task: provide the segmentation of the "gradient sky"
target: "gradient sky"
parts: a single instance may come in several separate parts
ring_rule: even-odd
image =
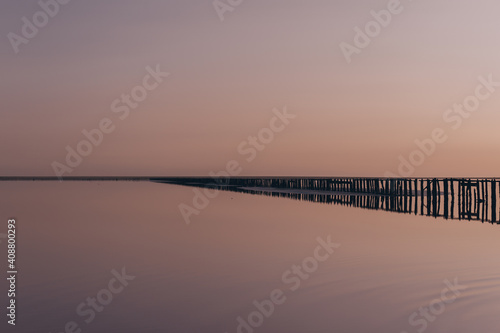
[[[450,137],[412,174],[416,176],[499,176],[500,160],[495,149],[500,138],[500,88],[456,131],[443,121],[443,113],[455,103],[461,103],[478,85],[477,77],[491,74],[500,81],[498,34],[500,2],[491,0],[400,1],[405,9],[348,64],[339,47],[340,42],[353,43],[355,26],[362,27],[372,19],[369,11],[386,9],[388,1],[372,0],[346,1],[248,0],[226,14],[222,23],[210,0],[103,0],[71,1],[16,54],[6,36],[11,32],[20,34],[24,16],[30,19],[40,8],[35,0],[0,2],[0,61],[1,75],[0,150],[2,175],[54,175],[51,164],[55,161],[64,163],[67,145],[74,147],[84,138],[81,131],[96,128],[103,117],[111,118],[116,127],[70,175],[207,175],[211,171],[223,170],[229,160],[238,160],[242,167],[241,175],[336,175],[383,176],[386,171],[397,172],[400,155],[407,157],[416,147],[414,140],[429,138],[433,128],[442,127]],[[249,164],[237,150],[240,144],[269,124],[273,109],[285,107],[297,117]],[[157,65],[171,75],[122,121],[110,108],[112,102],[142,82],[147,67]]]

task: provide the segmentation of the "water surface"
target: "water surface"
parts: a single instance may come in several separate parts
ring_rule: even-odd
[[[302,201],[222,191],[187,226],[179,211],[179,204],[192,202],[195,188],[144,182],[4,182],[0,189],[0,210],[3,222],[0,231],[5,233],[7,219],[14,216],[18,222],[18,332],[63,332],[67,322],[75,321],[86,332],[237,332],[237,317],[246,318],[256,309],[253,302],[268,299],[272,290],[283,290],[287,300],[276,308],[254,332],[419,332],[498,332],[497,315],[500,310],[500,264],[500,226],[494,224],[442,219]],[[108,286],[113,270],[124,269],[135,278],[88,324],[75,312],[78,306]],[[320,238],[329,237],[341,246],[292,292],[282,278],[284,272],[312,256]],[[410,316],[440,297],[446,281],[456,280],[467,289],[427,324],[409,325]],[[1,282],[1,290],[7,290],[7,283]],[[2,238],[2,253],[6,252]]]

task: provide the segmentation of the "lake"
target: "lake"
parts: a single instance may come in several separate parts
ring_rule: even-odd
[[[209,204],[185,222],[179,208],[181,204],[191,204],[196,188],[148,182],[3,182],[0,191],[3,270],[7,271],[6,238],[8,218],[16,219],[17,257],[16,324],[18,332],[229,332],[408,332],[497,332],[500,303],[500,264],[500,225],[475,221],[456,220],[339,205],[244,193],[212,190]],[[1,285],[3,295],[9,286],[5,279]],[[2,329],[9,326],[3,314]]]

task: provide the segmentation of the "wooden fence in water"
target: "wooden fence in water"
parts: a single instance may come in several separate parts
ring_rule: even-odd
[[[213,178],[173,178],[166,182],[190,186],[211,187],[242,192],[273,196],[286,197],[294,199],[345,205],[371,209],[379,209],[403,213],[411,213],[448,219],[471,220],[485,221],[497,223],[500,213],[497,207],[497,202],[500,198],[500,179],[494,178],[335,178],[323,177],[319,178],[305,177],[268,177],[264,178],[252,177],[240,177],[236,178],[221,178],[217,180]],[[161,181],[159,178],[152,181]]]

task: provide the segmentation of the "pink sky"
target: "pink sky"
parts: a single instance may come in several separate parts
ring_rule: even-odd
[[[32,18],[40,8],[35,0],[0,4],[1,109],[0,118],[1,175],[54,175],[53,162],[65,163],[66,146],[74,147],[85,138],[81,131],[95,129],[103,118],[111,119],[116,128],[68,175],[203,175],[224,169],[228,161],[237,160],[242,168],[241,175],[338,175],[383,176],[386,171],[397,173],[400,155],[407,158],[417,147],[413,141],[429,138],[434,128],[442,128],[449,138],[414,171],[413,176],[499,176],[500,159],[496,155],[495,145],[500,139],[497,125],[500,121],[500,89],[481,103],[480,107],[455,130],[443,120],[444,111],[474,94],[480,76],[486,77],[490,74],[500,82],[500,48],[496,45],[500,4],[491,0],[401,1],[402,11],[348,64],[339,46],[343,42],[353,44],[355,26],[362,28],[372,19],[370,12],[386,9],[388,1],[337,1],[259,0],[245,1],[220,19],[211,1],[110,0],[106,1],[75,1],[60,6],[59,11],[27,44],[21,44],[16,55],[8,37],[9,32],[21,34],[22,17]],[[111,103],[143,82],[147,66],[157,66],[170,74],[124,121],[111,108]],[[285,107],[296,117],[249,163],[237,148],[250,136],[269,126],[273,109]]]

